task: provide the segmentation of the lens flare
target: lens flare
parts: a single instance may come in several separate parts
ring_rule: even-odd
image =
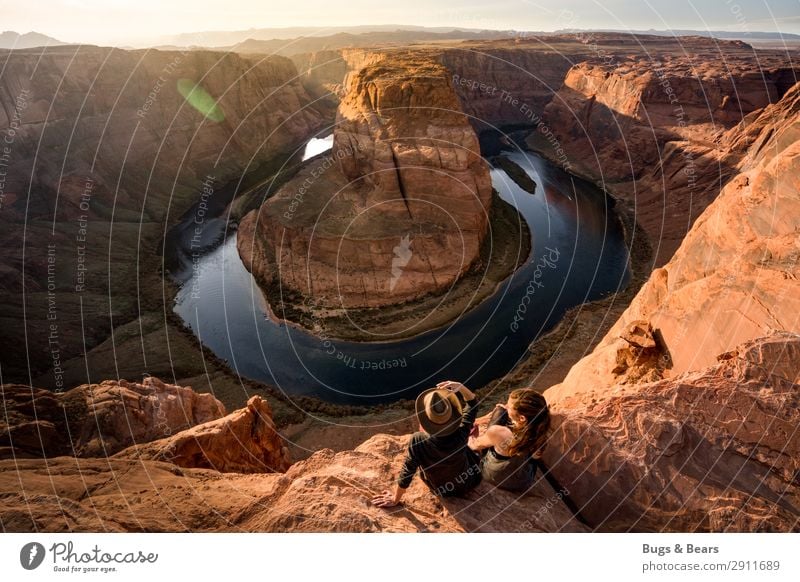
[[[190,79],[184,78],[177,81],[177,88],[179,92],[190,105],[208,119],[217,122],[223,121],[225,117],[222,110],[214,98],[201,86]]]

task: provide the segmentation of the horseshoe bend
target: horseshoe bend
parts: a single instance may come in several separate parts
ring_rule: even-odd
[[[244,218],[239,225],[237,245],[246,267],[256,276],[280,316],[319,326],[325,320],[345,319],[345,324],[333,329],[332,334],[375,339],[374,328],[361,335],[346,323],[369,318],[369,312],[380,314],[382,333],[406,329],[416,333],[447,322],[447,312],[458,313],[487,295],[527,257],[530,247],[525,224],[511,206],[492,193],[488,164],[482,159],[477,135],[454,90],[448,69],[424,54],[392,55],[349,75],[333,129],[333,152],[308,164],[261,207]],[[455,308],[444,309],[439,297],[458,298]],[[399,318],[392,318],[392,306],[403,305]]]
[[[0,525],[4,531],[510,531],[800,532],[800,89],[796,49],[760,48],[740,40],[600,32],[486,37],[375,40],[299,38],[294,49],[253,39],[227,50],[130,50],[70,45],[6,51],[0,124],[13,143],[0,152],[2,359],[4,417],[0,417]],[[369,502],[401,472],[418,419],[413,398],[441,380],[458,380],[475,392],[482,416],[522,387],[543,394],[551,419],[538,480],[522,495],[484,481],[461,497],[440,497],[415,477],[399,510],[386,510]]]

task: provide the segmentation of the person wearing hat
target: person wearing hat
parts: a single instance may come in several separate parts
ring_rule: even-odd
[[[415,408],[421,431],[414,434],[409,444],[404,464],[393,490],[388,489],[373,498],[373,503],[380,507],[391,507],[399,504],[418,468],[422,479],[435,494],[443,497],[462,495],[477,485],[481,480],[480,457],[467,446],[469,436],[477,415],[478,403],[475,394],[459,382],[445,381],[417,396]]]

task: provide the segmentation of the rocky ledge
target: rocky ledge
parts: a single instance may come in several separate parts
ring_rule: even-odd
[[[524,496],[502,492],[484,484],[464,499],[442,500],[433,496],[424,484],[416,480],[405,497],[403,505],[387,511],[371,505],[370,498],[389,484],[399,471],[408,437],[377,435],[351,451],[335,453],[327,448],[292,466],[286,473],[232,473],[200,468],[182,468],[175,464],[124,452],[111,458],[59,457],[47,460],[0,460],[0,523],[6,532],[23,531],[179,531],[358,532],[567,531],[586,531],[561,501],[561,495],[543,479]],[[212,436],[201,425],[194,430],[209,436],[205,443],[217,450],[246,448],[246,437],[243,443],[219,434]],[[189,431],[177,437],[185,442],[194,438]]]
[[[766,106],[730,131],[726,137],[742,155],[737,174],[697,220],[669,263],[655,270],[626,311],[591,353],[575,364],[562,382],[544,392],[558,420],[547,456],[557,477],[569,488],[585,517],[597,528],[606,530],[735,531],[799,531],[800,523],[800,307],[796,285],[800,272],[800,141],[800,83],[791,88],[778,103]]]
[[[800,531],[800,335],[780,334],[748,342],[719,356],[715,365],[671,379],[648,383],[620,384],[599,392],[573,394],[563,389],[545,393],[555,417],[554,431],[546,456],[555,474],[569,491],[584,517],[599,531]]]
[[[800,502],[800,405],[800,335],[778,334],[746,343],[721,356],[715,365],[668,380],[616,386],[601,393],[548,393],[555,426],[544,459],[557,479],[556,489],[543,477],[524,495],[505,492],[483,483],[464,498],[441,500],[416,478],[400,506],[386,511],[370,504],[371,497],[391,483],[401,467],[408,436],[375,435],[351,451],[321,450],[291,466],[262,400],[255,396],[244,409],[149,443],[139,443],[107,458],[54,457],[47,459],[14,458],[0,461],[0,521],[5,531],[347,531],[351,532],[480,531],[526,532],[547,531],[797,531]],[[576,504],[580,517],[565,504],[566,495]]]

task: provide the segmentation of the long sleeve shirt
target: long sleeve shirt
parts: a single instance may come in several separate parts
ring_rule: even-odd
[[[469,434],[477,416],[478,408],[477,398],[466,402],[458,429],[447,436],[436,436],[421,432],[413,434],[407,449],[407,453],[397,484],[402,488],[408,488],[417,470],[420,469],[423,481],[432,489],[435,494],[443,496],[458,495],[474,487],[480,480],[479,456],[467,447]]]

